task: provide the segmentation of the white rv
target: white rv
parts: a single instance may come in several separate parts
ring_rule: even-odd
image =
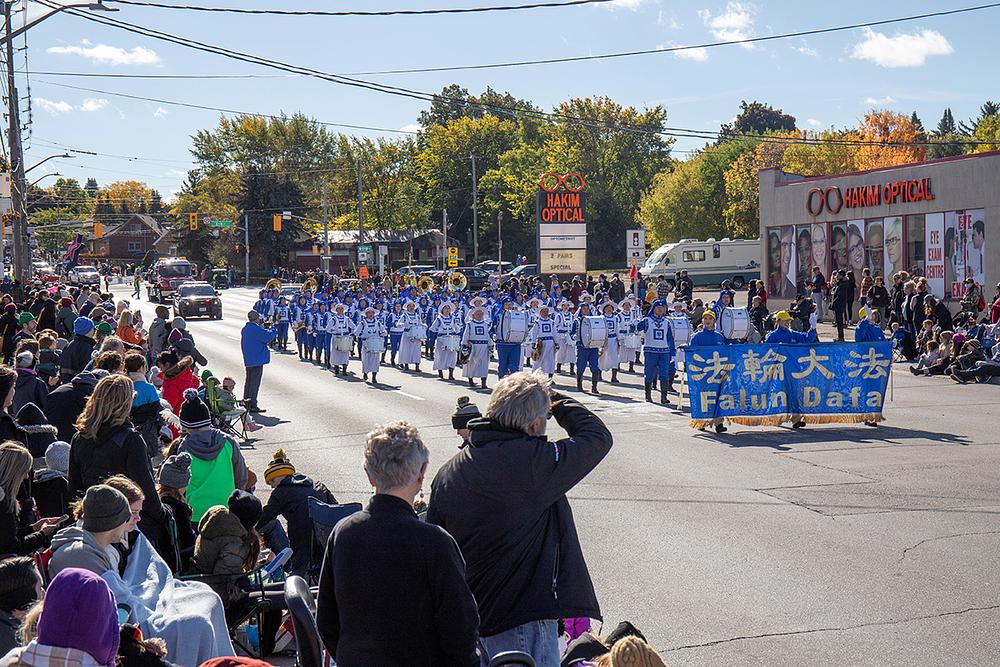
[[[718,285],[728,279],[736,289],[743,287],[748,280],[760,278],[760,239],[716,239],[711,238],[707,240],[684,239],[676,243],[665,244],[652,253],[640,271],[643,277],[655,277],[665,274],[671,290],[674,285],[674,276],[677,271],[687,270],[695,286]]]

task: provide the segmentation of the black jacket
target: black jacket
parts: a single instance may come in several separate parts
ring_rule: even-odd
[[[170,514],[175,526],[176,535],[165,535],[169,539],[157,550],[162,554],[175,554],[170,558],[164,557],[174,573],[188,572],[189,568],[189,562],[194,550],[196,535],[195,526],[192,521],[192,510],[189,505],[171,496],[162,496],[161,500],[164,506]],[[177,552],[174,551],[174,538],[176,541]]]
[[[74,335],[62,353],[60,360],[61,365],[60,376],[63,383],[68,382],[76,375],[83,370],[91,360],[96,341],[88,336]]]
[[[613,436],[600,419],[575,400],[559,395],[551,414],[570,437],[554,442],[505,428],[486,418],[469,422],[471,446],[464,448],[440,469],[433,482],[427,521],[445,528],[458,542],[468,567],[467,579],[479,605],[483,636],[490,636],[534,620],[576,617],[602,618],[566,493],[591,472],[610,451]]]
[[[40,379],[36,373],[27,369],[19,368],[16,372],[15,393],[9,411],[15,415],[26,403],[33,403],[44,410],[47,401],[48,389],[44,381]]]
[[[161,452],[160,437],[160,430],[165,423],[161,414],[164,407],[157,401],[134,406],[131,411],[130,418],[133,426],[145,443],[148,455],[151,459]]]
[[[57,428],[49,424],[41,409],[33,403],[27,403],[18,410],[15,420],[18,428],[23,434],[22,440],[35,458],[43,457],[48,446],[57,439]]]
[[[293,557],[290,571],[301,575],[307,571],[311,563],[318,563],[321,557],[321,553],[313,554],[314,549],[321,551],[323,547],[314,540],[313,522],[308,513],[308,499],[312,496],[325,503],[337,504],[336,497],[321,483],[315,482],[305,475],[296,473],[285,477],[278,486],[274,488],[268,500],[258,526],[263,526],[280,515],[286,519],[289,544],[293,551]]]
[[[944,331],[954,329],[954,320],[947,306],[944,305],[941,301],[937,301],[934,307],[933,314],[937,325]]]
[[[75,375],[69,383],[59,386],[49,394],[45,411],[46,416],[50,424],[56,427],[59,440],[70,442],[76,432],[75,423],[84,410],[87,401],[99,379],[90,372],[83,372]]]
[[[139,527],[153,545],[162,543],[162,533],[166,525],[166,514],[156,490],[151,463],[143,440],[130,424],[102,428],[95,439],[84,438],[81,433],[75,434],[71,441],[70,459],[68,477],[71,495],[81,497],[90,486],[100,483],[108,477],[117,474],[123,474],[139,485],[145,497]]]
[[[40,532],[34,532],[25,526],[34,521],[33,508],[29,510],[16,503],[14,510],[11,510],[7,502],[3,500],[0,504],[0,555],[12,555],[26,556],[37,550],[48,548],[51,538]]]
[[[478,622],[475,602],[465,580],[465,566],[455,540],[440,528],[421,522],[405,500],[380,493],[372,497],[366,510],[356,513],[340,522],[329,540],[320,578],[317,602],[317,624],[322,642],[339,667],[428,667],[479,666],[476,650]]]

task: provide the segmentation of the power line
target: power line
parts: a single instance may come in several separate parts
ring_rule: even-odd
[[[522,115],[550,121],[606,130],[616,130],[651,135],[703,139],[719,138],[719,133],[687,128],[666,127],[658,129],[635,126],[615,125],[559,113],[551,113],[514,107],[503,107],[368,81],[290,64],[173,35],[127,22],[97,16],[75,10],[67,10],[73,15],[86,20],[114,27],[133,33],[241,61],[289,72],[302,74],[339,84],[429,102],[437,101],[460,107],[468,106],[515,115]],[[867,145],[882,147],[898,145],[914,145],[919,142],[871,142],[851,140],[787,139],[753,135],[730,134],[729,138],[743,138],[755,141],[810,144]],[[949,10],[953,13],[1000,6],[1000,2],[962,10]],[[45,0],[39,0],[42,4],[52,7],[57,6]],[[981,142],[965,141],[971,146]],[[929,146],[934,142],[920,142]]]
[[[414,10],[346,10],[342,11],[258,9],[223,7],[211,7],[130,0],[104,0],[118,4],[150,8],[206,12],[263,15],[298,16],[357,16],[366,17],[379,16],[460,14],[496,12],[568,7],[582,5],[607,3],[615,0],[564,0],[523,4],[460,8],[418,9]]]
[[[283,120],[289,118],[286,116],[237,110],[207,105],[134,95],[118,92],[95,89],[54,82],[39,79],[37,81],[53,86],[120,97],[135,100],[203,110],[215,111],[232,114],[264,117],[277,120]],[[386,132],[413,135],[418,134],[418,132],[407,130],[376,127],[352,124],[323,121],[310,119],[310,121],[321,125],[368,131]]]

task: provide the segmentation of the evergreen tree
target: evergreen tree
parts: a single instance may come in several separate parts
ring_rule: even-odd
[[[911,115],[910,119],[916,131],[915,143],[926,143],[928,138],[927,133],[916,111],[913,111]]]
[[[957,128],[951,108],[945,108],[941,119],[940,119],[935,132],[935,135],[939,137],[957,133]]]
[[[1000,113],[1000,104],[991,100],[987,100],[980,108],[978,117],[967,122],[961,122],[960,127],[961,133],[969,136],[974,135],[979,124],[983,119],[991,116]]]
[[[96,197],[99,187],[96,179],[92,178],[88,178],[84,187],[84,190],[89,198],[92,200]]]
[[[928,148],[928,158],[933,159],[963,155],[965,151],[965,146],[961,141],[961,137],[956,126],[953,114],[950,108],[946,108],[931,137],[931,144]]]
[[[138,214],[147,214],[147,205],[145,199],[141,199],[139,203],[138,210]]]
[[[123,200],[120,205],[120,211],[122,215],[126,216],[130,215],[130,212],[128,202]]]

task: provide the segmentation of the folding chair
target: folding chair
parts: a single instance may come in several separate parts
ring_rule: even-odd
[[[311,559],[309,571],[311,576],[318,573],[322,560],[322,556],[334,528],[339,521],[363,509],[362,503],[353,503],[334,505],[323,502],[311,496],[308,500],[308,513],[313,522],[314,538],[320,547],[319,552],[319,562],[315,562],[315,558]]]
[[[316,608],[315,600],[306,581],[300,577],[292,575],[286,579],[284,589],[284,598],[294,629],[296,652],[296,667],[322,667],[323,661],[323,651],[319,636],[315,618]]]
[[[209,408],[214,426],[225,433],[244,440],[248,439],[245,423],[245,419],[247,412],[246,408],[238,405],[233,410],[224,410],[219,402],[218,387],[218,380],[213,377],[204,384],[205,396],[205,402]]]

